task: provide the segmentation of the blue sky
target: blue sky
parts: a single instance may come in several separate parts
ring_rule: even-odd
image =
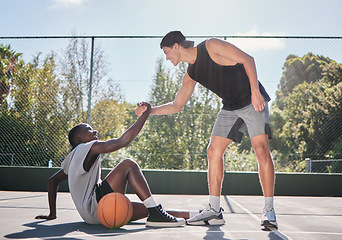
[[[3,23],[0,32],[0,36],[69,35],[71,31],[75,30],[81,35],[162,35],[172,29],[181,29],[185,35],[234,35],[238,33],[245,33],[255,29],[260,34],[264,33],[296,35],[342,36],[342,29],[340,25],[342,21],[341,11],[342,7],[342,1],[338,0],[315,1],[311,0],[223,0],[83,0],[0,0]]]
[[[126,35],[161,36],[172,30],[180,30],[187,36],[243,35],[270,36],[274,35],[289,36],[342,36],[342,1],[338,0],[315,1],[302,0],[171,0],[30,0],[0,0],[2,25],[0,29],[0,36],[63,36],[72,34],[98,36]],[[288,54],[305,54],[309,51],[327,56],[341,63],[342,59],[342,48],[341,43],[329,45],[324,43],[316,44],[311,47],[303,46],[297,48],[291,45],[291,41],[284,41],[280,39],[266,40],[252,40],[230,39],[235,44],[256,58],[258,75],[273,99],[282,73],[282,66]],[[130,102],[146,100],[156,65],[156,59],[163,55],[156,41],[153,46],[149,46],[150,51],[155,51],[154,55],[148,55],[149,61],[134,60],[130,54],[127,60],[124,52],[120,58],[122,75],[119,70],[110,72],[112,78],[116,80],[122,85],[125,94]],[[134,49],[126,49],[141,55],[145,54],[141,45]],[[134,82],[139,94],[126,84]],[[130,70],[134,65],[135,71],[129,74],[123,74]],[[119,54],[113,48],[111,55]],[[18,45],[18,51],[27,51],[22,49]],[[10,42],[12,46],[16,47],[15,43]]]

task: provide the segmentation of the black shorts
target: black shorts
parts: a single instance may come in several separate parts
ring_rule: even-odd
[[[96,199],[98,203],[104,195],[105,196],[107,194],[114,192],[109,184],[106,180],[105,180],[100,183],[101,184],[96,184],[95,189]]]

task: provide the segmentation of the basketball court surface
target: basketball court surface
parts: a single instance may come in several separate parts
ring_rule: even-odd
[[[101,225],[88,225],[82,221],[75,208],[69,193],[58,193],[57,204],[58,219],[49,221],[33,219],[36,215],[49,213],[47,196],[47,192],[20,192],[0,191],[0,239],[126,239],[137,239],[141,240],[150,239],[251,239],[320,239],[331,239],[338,240],[342,239],[342,198],[334,197],[275,197],[275,209],[279,226],[279,230],[264,231],[259,224],[264,201],[262,196],[221,196],[221,204],[224,209],[224,217],[227,223],[222,226],[186,226],[174,228],[153,228],[145,226],[145,219],[130,223],[119,229],[109,229]],[[209,196],[199,195],[154,195],[157,202],[162,204],[165,210],[175,209],[180,210],[197,210],[203,208],[202,204],[207,202]],[[139,201],[135,195],[127,194],[128,198],[132,201]]]

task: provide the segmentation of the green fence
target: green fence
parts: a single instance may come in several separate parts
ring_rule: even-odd
[[[342,192],[340,185],[342,178],[342,174],[294,173],[276,173],[275,196],[329,196],[342,197]],[[145,176],[153,194],[167,194],[208,195],[207,178],[206,171],[155,170],[142,170]],[[5,191],[39,191],[46,192],[49,177],[59,170],[58,168],[26,167],[18,167],[2,166],[0,169],[0,190]],[[262,195],[257,172],[225,172],[225,176],[222,191],[222,195]],[[68,192],[68,184],[65,182],[60,185],[59,191]],[[102,174],[102,179],[109,173],[110,169],[103,169]],[[129,188],[127,193],[133,193]]]

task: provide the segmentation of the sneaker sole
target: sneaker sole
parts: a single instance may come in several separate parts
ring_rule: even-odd
[[[278,227],[277,222],[275,222],[266,220],[262,222],[261,225],[261,226],[268,227],[273,227],[277,229],[278,229]]]
[[[200,226],[210,225],[212,226],[223,225],[225,224],[225,220],[223,219],[210,219],[212,220],[204,221],[189,222],[191,223],[187,222],[187,225]]]
[[[146,226],[151,227],[177,227],[185,225],[185,221],[171,222],[151,222],[147,221],[146,224]]]

